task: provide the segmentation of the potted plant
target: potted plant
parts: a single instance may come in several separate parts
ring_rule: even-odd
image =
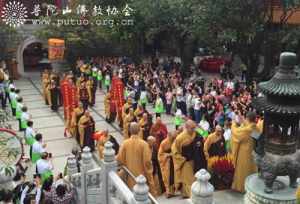
[[[212,175],[211,182],[214,186],[216,190],[219,190],[230,189],[233,180],[234,172],[234,167],[231,156],[228,155],[224,157],[220,157],[214,161],[211,166],[211,173]]]

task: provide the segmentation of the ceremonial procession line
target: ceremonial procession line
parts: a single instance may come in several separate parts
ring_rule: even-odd
[[[67,158],[71,153],[72,148],[78,146],[77,141],[73,138],[68,138],[64,137],[64,128],[63,111],[62,107],[58,112],[53,112],[44,102],[42,95],[42,87],[41,85],[40,76],[37,75],[30,78],[23,78],[15,82],[16,86],[20,88],[24,102],[28,108],[34,122],[34,127],[37,131],[43,133],[44,141],[47,145],[46,150],[53,154],[54,175],[60,172],[63,172],[65,167]],[[96,123],[96,130],[109,130],[110,134],[114,136],[121,145],[122,141],[122,132],[116,123],[109,124],[105,121],[104,114],[104,92],[100,91],[97,91],[96,96],[96,102],[95,106],[89,109]],[[240,195],[232,194],[225,192],[216,192],[215,200],[219,200],[221,201],[225,199],[232,202],[237,203],[242,200]],[[171,199],[167,199],[163,196],[158,198],[159,203],[169,204],[174,203],[183,203],[183,201],[177,198]],[[174,130],[175,128],[173,124],[172,117],[164,115],[161,117],[169,130]],[[35,172],[35,168],[31,165],[27,172],[29,178],[31,178]],[[29,147],[24,144],[24,150],[26,157],[29,157]],[[17,130],[18,125],[16,121],[10,121],[14,130]],[[150,113],[154,112],[152,107],[148,105],[147,109]],[[93,156],[98,157],[97,151]],[[20,136],[24,133],[19,132]]]

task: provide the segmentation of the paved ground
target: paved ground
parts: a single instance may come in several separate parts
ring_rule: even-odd
[[[35,129],[43,134],[44,140],[47,144],[47,151],[53,153],[54,173],[56,174],[63,171],[66,163],[66,159],[70,153],[72,148],[77,145],[76,141],[72,138],[65,138],[63,134],[64,132],[63,109],[61,108],[57,113],[50,110],[48,106],[45,105],[41,93],[41,84],[39,76],[34,76],[28,79],[22,79],[15,82],[17,87],[21,90],[21,95],[23,98],[26,105],[29,109],[30,114],[32,114]],[[98,90],[96,97],[96,105],[90,109],[92,115],[96,123],[96,129],[101,130],[108,129],[113,136],[121,143],[122,142],[122,138],[120,131],[116,123],[111,125],[105,122],[104,117],[104,108],[103,104],[104,96],[104,92]],[[215,193],[215,199],[216,203],[236,203],[234,204],[242,203],[242,195],[234,193],[230,191],[220,191]],[[162,204],[185,203],[189,202],[181,200],[177,197],[172,199],[166,199],[163,197],[159,197],[158,200]],[[171,118],[167,116],[162,116],[163,121],[167,124],[169,131],[174,129]],[[31,177],[34,172],[34,168],[30,167],[28,172],[28,176]],[[11,122],[15,130],[17,127],[17,123],[15,121]],[[147,109],[151,112],[153,112],[153,108],[149,106]],[[28,147],[25,147],[25,152],[28,156]]]

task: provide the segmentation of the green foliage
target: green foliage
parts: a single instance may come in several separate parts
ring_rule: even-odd
[[[72,9],[76,8],[79,4],[85,5],[91,9],[95,5],[100,5],[104,8],[109,5],[123,8],[127,3],[134,11],[131,16],[126,17],[122,14],[109,18],[120,23],[113,26],[96,26],[70,25],[58,27],[51,25],[40,31],[39,35],[45,39],[52,37],[62,38],[66,40],[67,50],[67,55],[73,57],[81,55],[97,55],[101,50],[104,44],[110,43],[112,46],[117,45],[125,49],[127,54],[133,56],[142,56],[145,44],[151,45],[157,43],[167,42],[167,46],[173,46],[177,49],[180,56],[184,58],[187,42],[192,41],[206,45],[217,51],[225,42],[235,42],[237,46],[235,51],[245,58],[251,55],[255,55],[261,51],[261,47],[269,38],[273,40],[289,44],[293,47],[297,47],[298,42],[296,37],[299,29],[293,29],[292,34],[289,34],[290,28],[279,27],[280,31],[275,34],[271,25],[272,20],[269,9],[264,0],[156,0],[152,1],[146,0],[105,0],[100,2],[97,0],[74,0],[72,3]],[[283,19],[288,19],[287,11],[292,11],[299,7],[300,0],[282,0],[283,6]],[[63,19],[71,19],[80,20],[84,19],[75,14],[52,17],[52,20]],[[94,17],[90,15],[84,18],[90,21],[102,20],[107,19],[107,16],[102,16]],[[122,25],[120,22],[125,19],[129,19],[133,21],[133,25]]]
[[[6,59],[9,57],[8,54],[8,49],[11,48],[11,42],[14,42],[18,37],[16,30],[11,27],[6,25],[2,22],[0,22],[0,36],[1,40],[0,41],[0,60]]]

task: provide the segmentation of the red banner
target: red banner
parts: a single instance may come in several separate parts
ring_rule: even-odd
[[[119,116],[121,116],[122,110],[122,108],[125,102],[124,97],[124,85],[121,79],[116,76],[114,76],[112,80],[111,95],[111,99],[113,103],[114,105],[115,103],[116,110]]]
[[[67,121],[67,119],[71,119],[73,110],[77,107],[78,107],[78,100],[77,89],[75,85],[71,83],[66,79],[64,79],[61,83],[61,90],[63,98],[64,112],[64,117]]]

